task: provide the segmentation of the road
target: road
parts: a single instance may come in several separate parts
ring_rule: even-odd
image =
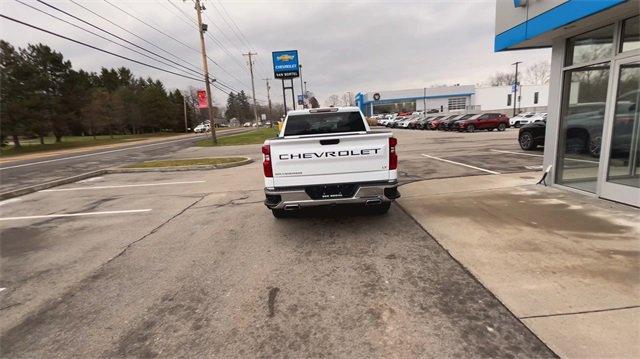
[[[264,206],[260,162],[245,166],[211,171],[160,173],[114,174],[31,194],[0,203],[1,292],[0,352],[3,357],[75,356],[80,357],[540,357],[554,357],[553,353],[457,262],[397,204],[387,215],[374,217],[351,210],[305,212],[299,217],[276,220]],[[483,170],[507,172],[542,163],[540,158],[519,152],[513,132],[501,133],[455,134],[397,131],[403,183],[425,178],[483,175]],[[172,157],[242,153],[258,159],[259,145],[218,148],[188,148],[175,152]],[[506,155],[491,149],[514,152]],[[69,213],[76,217],[58,217]]]
[[[55,180],[82,174],[127,163],[138,162],[165,158],[175,152],[191,146],[197,141],[208,137],[204,134],[182,139],[167,139],[162,141],[145,144],[135,143],[125,146],[104,150],[89,149],[85,151],[59,155],[32,160],[18,160],[0,165],[0,192],[5,192]],[[218,138],[246,131],[248,129],[230,129],[218,133]]]

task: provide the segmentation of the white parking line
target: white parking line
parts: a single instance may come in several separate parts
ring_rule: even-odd
[[[519,155],[530,156],[539,157],[543,157],[543,155],[526,153],[517,152],[511,151],[499,150],[491,149],[490,151],[501,153],[515,154]]]
[[[524,153],[511,151],[499,150],[492,149],[490,150],[494,152],[505,153],[528,156],[543,157],[543,155]],[[582,162],[589,163],[599,163],[598,161],[588,160],[578,159],[568,158],[563,159],[566,161]]]
[[[3,200],[5,201],[0,201],[0,206],[4,206],[2,205],[13,203],[22,201],[22,199],[18,198],[10,198],[12,199]]]
[[[61,161],[72,159],[99,155],[118,152],[131,150],[136,149],[163,145],[171,143],[192,140],[196,138],[204,137],[202,136],[192,137],[175,140],[155,143],[150,144],[137,146],[118,149],[99,152],[79,155],[42,161],[34,162],[12,166],[4,167],[0,167],[0,171],[8,169],[30,166],[46,163]]]
[[[152,186],[175,185],[184,184],[205,183],[205,180],[200,180],[196,181],[171,182],[169,182],[140,184],[122,185],[101,186],[85,187],[62,188],[60,189],[49,189],[38,191],[41,192],[57,192],[66,191],[89,190],[106,189],[119,188],[142,187]]]
[[[470,165],[445,159],[437,157],[424,154],[422,154],[422,156],[445,162],[462,166],[474,169],[492,174],[500,174],[500,172],[498,172]]]
[[[54,218],[71,217],[86,216],[99,215],[120,214],[143,213],[151,211],[153,209],[138,209],[136,210],[131,210],[109,211],[95,212],[75,213],[61,214],[39,215],[31,216],[9,217],[0,217],[0,221],[18,220],[31,219]]]

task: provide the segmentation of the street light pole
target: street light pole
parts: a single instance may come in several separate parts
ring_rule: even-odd
[[[204,37],[204,33],[207,29],[207,25],[202,23],[202,17],[201,12],[203,9],[200,3],[200,0],[194,0],[197,17],[198,27],[200,39],[202,61],[203,65],[204,77],[206,89],[207,98],[208,114],[209,119],[211,128],[212,139],[213,143],[217,145],[217,141],[215,125],[215,118],[214,120],[211,90],[208,66],[206,50]]]
[[[519,61],[518,61],[514,63],[511,65],[515,65],[515,76],[514,83],[512,91],[513,93],[513,115],[515,118],[516,114],[516,105],[518,90],[518,65],[523,62]]]

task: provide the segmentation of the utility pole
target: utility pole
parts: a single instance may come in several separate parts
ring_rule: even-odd
[[[258,121],[257,108],[255,92],[254,76],[253,69],[253,61],[252,56],[254,56],[258,54],[256,53],[252,53],[250,50],[247,54],[243,54],[243,56],[248,56],[249,62],[249,66],[250,70],[252,87],[253,103],[253,109],[256,126],[258,125]]]
[[[185,133],[188,133],[189,131],[188,126],[187,115],[187,111],[186,98],[183,94],[183,101],[184,119],[185,129]]]
[[[513,116],[516,116],[516,106],[518,90],[518,65],[523,62],[519,61],[518,61],[514,63],[511,65],[515,65],[515,76],[514,83],[512,91],[514,96],[513,97]]]
[[[208,117],[210,122],[212,138],[213,143],[217,145],[217,141],[215,125],[215,121],[213,113],[212,97],[208,67],[207,57],[205,45],[204,34],[207,30],[207,25],[202,23],[202,18],[201,11],[205,8],[200,4],[201,0],[195,0],[195,7],[197,15],[198,28],[199,32],[201,48],[201,53],[203,65],[204,77],[206,89],[207,99],[208,113]]]
[[[270,127],[273,127],[272,108],[272,105],[270,97],[270,89],[269,78],[265,78],[267,91],[268,101],[269,115]]]
[[[303,65],[299,64],[299,70],[300,84],[301,88],[300,88],[302,96],[302,100],[303,102],[302,104],[303,108],[306,108],[305,97],[303,82],[302,73],[302,66]]]

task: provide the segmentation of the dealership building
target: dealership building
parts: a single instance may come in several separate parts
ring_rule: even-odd
[[[529,111],[546,112],[549,85],[519,85],[517,97],[513,95],[511,86],[480,87],[472,85],[457,85],[440,87],[385,91],[375,91],[356,94],[355,99],[363,114],[369,116],[382,113],[409,112],[426,110],[436,110],[440,112],[460,111],[475,112],[501,112],[512,114],[514,107],[514,99],[516,100],[515,107],[517,112],[525,112]]]
[[[546,47],[552,48],[547,121],[544,145],[544,168],[549,169],[548,180],[555,185],[634,206],[640,206],[640,178],[638,172],[640,161],[639,145],[640,55],[640,0],[600,0],[596,1],[570,0],[497,0],[495,38],[495,52]]]

